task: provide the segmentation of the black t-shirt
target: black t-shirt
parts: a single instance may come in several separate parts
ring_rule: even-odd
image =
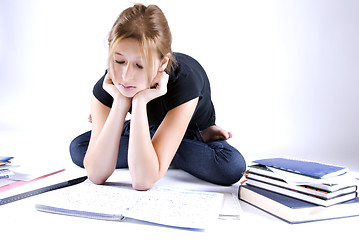
[[[199,96],[199,100],[194,114],[189,124],[189,128],[194,128],[198,126],[200,130],[203,130],[210,126],[215,125],[215,112],[211,97],[210,84],[206,73],[200,64],[194,59],[184,54],[178,53],[174,53],[177,63],[173,71],[169,75],[169,79],[166,94],[151,101],[147,104],[147,113],[150,126],[151,125],[159,126],[168,111]],[[93,91],[94,96],[102,103],[111,108],[113,100],[112,96],[105,91],[102,86],[106,73],[95,85]]]

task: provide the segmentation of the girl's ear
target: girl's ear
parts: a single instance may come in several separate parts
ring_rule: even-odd
[[[169,62],[170,57],[170,53],[169,53],[165,55],[161,62],[159,69],[159,71],[163,72],[166,69]]]

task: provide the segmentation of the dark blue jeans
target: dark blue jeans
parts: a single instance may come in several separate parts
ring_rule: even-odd
[[[221,141],[203,142],[203,140],[199,130],[188,129],[172,161],[171,166],[172,167],[184,170],[192,175],[209,182],[221,185],[230,185],[237,182],[242,176],[246,169],[246,164],[244,159],[239,151],[225,141]],[[83,162],[85,154],[87,150],[91,134],[91,130],[75,138],[70,145],[70,152],[73,162],[80,167],[84,167]],[[116,168],[128,168],[127,156],[130,127],[130,121],[126,121],[124,125],[123,132],[121,136],[118,156]],[[155,132],[157,127],[152,126],[150,127],[151,137]]]

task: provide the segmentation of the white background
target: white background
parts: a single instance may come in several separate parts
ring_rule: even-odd
[[[351,0],[273,0],[169,1],[154,1],[141,1],[146,4],[154,3],[161,7],[167,17],[173,36],[173,50],[191,55],[203,65],[211,81],[213,98],[217,114],[217,124],[233,132],[234,136],[229,142],[237,147],[248,161],[268,157],[288,157],[313,160],[346,166],[359,172],[358,156],[359,122],[359,30],[359,1]],[[27,153],[42,156],[45,152],[47,161],[71,163],[67,146],[74,137],[92,127],[87,121],[93,84],[102,76],[106,68],[107,46],[107,34],[121,11],[133,4],[129,1],[42,0],[0,0],[0,143],[7,143],[7,148],[0,147],[0,155],[14,155],[25,148]]]

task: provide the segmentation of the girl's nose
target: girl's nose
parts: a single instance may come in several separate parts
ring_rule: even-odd
[[[123,69],[124,71],[122,73],[122,78],[124,82],[130,82],[132,80],[134,72],[132,67],[131,64],[127,64],[125,68]]]

